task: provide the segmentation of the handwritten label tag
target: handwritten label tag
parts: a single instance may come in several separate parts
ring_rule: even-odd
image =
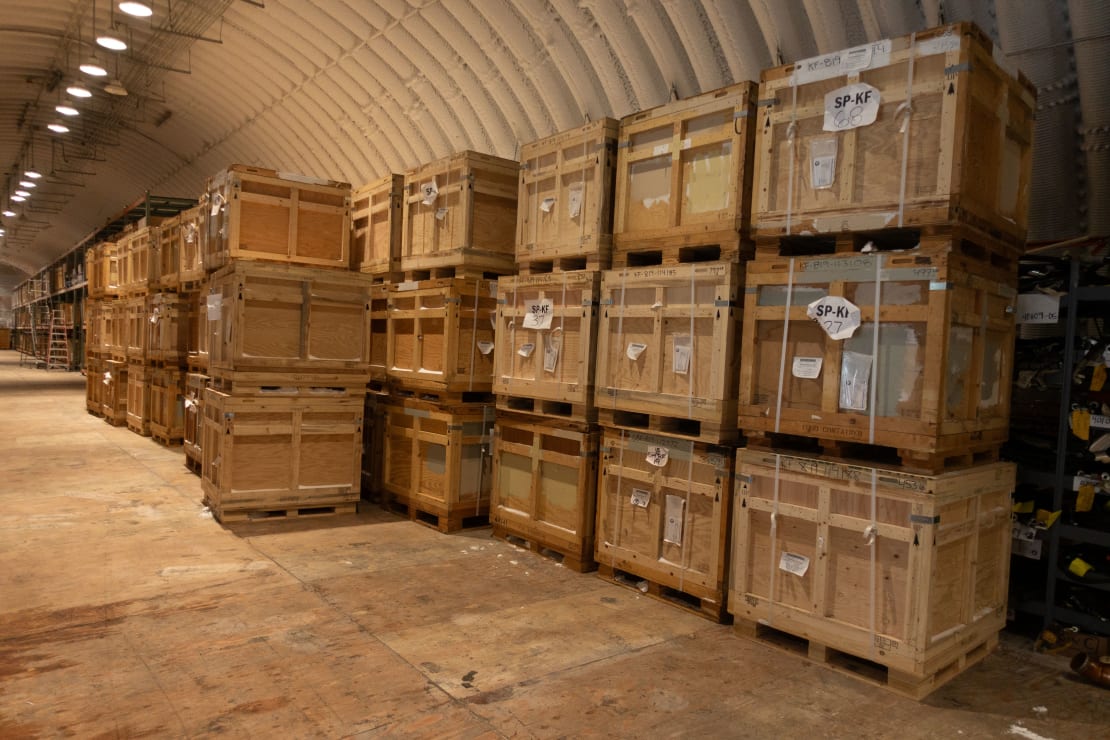
[[[556,200],[554,197],[546,197],[541,201],[540,206],[541,211],[545,213],[550,213],[555,204]]]
[[[651,491],[643,489],[632,488],[630,500],[631,505],[642,508],[647,508],[651,499]]]
[[[554,373],[558,364],[558,360],[561,348],[562,338],[562,333],[557,333],[547,336],[545,343],[543,368],[545,372]]]
[[[222,311],[222,294],[208,294],[206,301],[207,317],[209,321],[216,321],[220,320]]]
[[[494,347],[494,343],[487,341],[478,341],[477,344],[479,351],[482,355],[489,355],[493,351]]]
[[[823,130],[833,132],[844,131],[873,124],[877,118],[880,105],[880,90],[866,83],[856,83],[834,90],[826,95],[824,101],[824,117]]]
[[[685,501],[682,497],[667,494],[666,499],[664,532],[663,536],[664,542],[681,546],[683,542],[683,533]]]
[[[635,361],[639,358],[646,349],[647,345],[643,343],[635,342],[627,344],[626,355],[630,360]]]
[[[674,340],[672,363],[673,372],[680,375],[687,375],[690,369],[692,354],[692,341],[690,335],[675,335]]]
[[[424,205],[432,205],[438,197],[438,186],[434,180],[419,186],[421,187],[422,201]]]
[[[444,207],[441,207],[436,210],[435,215],[436,220],[441,221],[445,219],[448,214],[448,208]]]
[[[550,299],[541,299],[526,304],[526,308],[527,312],[524,317],[523,326],[526,329],[545,330],[551,327],[553,315],[553,301]]]
[[[1059,296],[1053,296],[1040,293],[1029,293],[1027,294],[1019,294],[1017,298],[1017,309],[1016,324],[1055,324],[1059,322]]]
[[[780,557],[779,569],[797,576],[802,577],[807,573],[810,563],[810,559],[802,555],[787,552],[783,552]]]
[[[645,459],[648,463],[656,467],[665,467],[669,459],[669,449],[664,446],[649,446]]]
[[[817,321],[831,339],[840,340],[851,338],[861,322],[861,313],[859,308],[843,297],[835,296],[825,296],[809,304],[807,308],[807,316]]]
[[[583,189],[581,184],[576,184],[568,189],[568,215],[570,219],[577,219],[581,212],[583,197]]]
[[[811,184],[813,189],[828,189],[832,187],[835,181],[836,164],[838,151],[838,143],[835,137],[824,138],[811,140],[809,144]]]
[[[795,357],[792,366],[792,373],[794,377],[805,379],[814,379],[819,377],[822,367],[823,361],[823,357]]]
[[[518,355],[527,358],[531,356],[534,352],[535,348],[535,343],[526,343],[522,344],[518,350]]]

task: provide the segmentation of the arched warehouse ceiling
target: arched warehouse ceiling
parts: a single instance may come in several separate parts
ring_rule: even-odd
[[[0,240],[0,292],[12,289],[29,272],[46,265],[143,193],[196,197],[209,176],[234,161],[359,183],[467,148],[513,157],[518,145],[598,117],[623,115],[740,80],[758,78],[762,68],[955,20],[975,20],[1039,88],[1031,240],[1108,233],[1110,117],[1110,3],[1105,0],[193,0],[150,0],[155,15],[142,20],[123,15],[107,0],[6,0],[0,26],[0,169],[4,203],[31,162],[46,175],[15,217],[3,219],[6,232]],[[80,77],[93,93],[63,136],[47,131],[67,85]],[[91,39],[114,23],[131,47],[118,55],[99,49]],[[97,82],[76,69],[94,53],[110,74]],[[103,81],[115,78],[131,93],[124,98],[105,94]]]

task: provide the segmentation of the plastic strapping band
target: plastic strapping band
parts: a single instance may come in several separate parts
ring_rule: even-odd
[[[625,354],[623,347],[623,329],[625,306],[625,286],[627,274],[627,270],[622,270],[621,277],[620,294],[621,292],[620,313],[618,319],[618,328],[617,335],[618,339],[616,348],[619,356]],[[611,394],[612,403],[612,407],[615,411],[616,403],[616,393]]]
[[[684,581],[685,573],[690,566],[690,552],[692,548],[685,546],[690,536],[690,510],[690,500],[692,492],[692,475],[695,462],[695,443],[690,440],[687,464],[688,473],[687,477],[685,502],[683,516],[682,544],[680,546],[682,550],[682,566],[679,576],[679,591],[684,593]]]
[[[491,416],[488,412],[488,407],[483,407],[483,420],[481,446],[482,453],[479,463],[479,469],[478,488],[476,494],[476,498],[475,517],[480,516],[482,492],[484,479],[485,461],[486,456],[490,455],[492,467],[493,443],[489,435],[489,430],[488,426]],[[491,492],[491,504],[492,502],[492,490]]]
[[[779,502],[781,459],[781,455],[775,452],[775,475],[773,489],[772,511],[770,517],[770,538],[769,579],[767,625],[773,625],[773,612],[775,601],[776,573],[777,569],[776,558],[777,532],[777,521]]]
[[[876,566],[877,556],[877,468],[871,468],[871,475],[870,516],[871,522],[869,527],[863,532],[870,550],[870,630],[869,651],[871,658],[875,657],[876,620],[877,586],[876,582],[877,570]]]
[[[620,450],[618,462],[618,473],[616,490],[614,495],[615,515],[611,534],[610,567],[615,571],[616,551],[620,545],[621,517],[622,509],[621,505],[623,477],[623,462],[626,445],[625,441],[626,431],[620,430]]]
[[[697,308],[695,294],[695,270],[690,267],[689,320],[689,356],[687,360],[688,398],[688,417],[693,419],[694,393],[694,365],[696,356],[694,352],[695,314]],[[694,452],[691,447],[691,454]],[[672,356],[672,364],[674,359]]]
[[[904,109],[905,118],[901,127],[903,136],[899,194],[898,219],[898,228],[904,227],[904,217],[910,137],[910,124],[913,112],[912,97],[916,47],[916,31],[910,36],[910,51],[908,62],[906,98],[903,104],[896,110],[895,115]]]
[[[795,169],[797,165],[795,145],[797,122],[797,86],[796,81],[791,84],[792,94],[791,119],[787,129],[787,138],[789,149],[788,185],[786,219],[786,235],[790,235],[792,230]]]
[[[474,283],[474,301],[472,327],[472,338],[470,358],[470,370],[468,390],[473,391],[474,376],[475,370],[475,352],[477,345],[477,325],[479,301],[480,279]]]
[[[785,369],[792,303],[792,299],[794,279],[795,257],[790,257],[789,263],[787,291],[785,303],[782,342],[780,357],[780,366],[778,380],[778,386],[776,402],[776,413],[774,430],[776,434],[780,432],[781,415],[785,374]]]
[[[563,272],[562,293],[560,304],[560,324],[557,330],[560,336],[559,355],[556,359],[558,371],[557,374],[560,384],[563,380],[563,373],[565,365],[561,362],[562,348],[562,342],[565,341],[565,320],[567,309],[567,301],[566,297],[567,287],[567,273]]]
[[[879,380],[879,343],[881,325],[880,316],[881,311],[882,269],[884,258],[883,253],[875,253],[874,302],[872,328],[873,326],[871,371],[870,375],[868,408],[869,412],[869,444],[875,444],[876,403],[877,399],[877,388]]]
[[[585,212],[585,187],[586,175],[585,170],[589,155],[589,134],[584,132],[583,139],[583,157],[582,166],[580,172],[579,209],[578,218],[580,222],[580,232],[579,245],[582,246],[585,238],[586,225]],[[598,163],[600,169],[600,157]]]
[[[518,317],[518,295],[520,278],[516,277],[513,284],[512,311],[512,316],[509,323],[510,333],[509,352],[510,350],[510,360],[509,395],[512,393],[512,386],[517,370],[517,351],[515,339],[516,327],[515,322]],[[519,317],[523,320],[523,312]]]

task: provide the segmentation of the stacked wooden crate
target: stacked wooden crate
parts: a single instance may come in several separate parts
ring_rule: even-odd
[[[1009,552],[1009,496],[1015,479],[1012,465],[995,462],[1007,434],[1018,258],[1025,238],[1034,91],[1025,79],[1011,77],[993,60],[991,43],[970,24],[958,24],[765,71],[760,90],[753,227],[758,254],[747,266],[738,422],[750,445],[738,454],[730,608],[740,632],[761,637],[784,633],[808,646],[809,656],[832,665],[867,663],[884,685],[918,697],[926,694],[990,652],[1004,623]]]
[[[184,311],[195,318],[187,360],[194,371],[186,377],[186,450],[200,455],[204,500],[220,522],[354,512],[359,497],[363,410],[368,371],[369,280],[350,270],[351,189],[350,185],[235,164],[211,179],[203,203],[207,236],[201,240],[203,266],[209,273],[203,297]]]
[[[602,576],[672,601],[717,620],[724,617],[733,450],[737,441],[736,388],[739,368],[740,296],[745,261],[751,252],[748,218],[751,193],[756,85],[745,82],[626,117],[620,124],[616,182],[613,269],[603,273],[600,290],[595,399],[602,431],[597,507],[596,559]]]
[[[371,484],[379,485],[383,504],[446,533],[488,520],[490,500],[490,440],[493,429],[492,383],[497,276],[515,271],[513,233],[516,223],[518,162],[467,151],[407,171],[400,199],[401,221],[400,253],[390,282],[374,289],[371,307],[372,367],[384,366],[388,393],[372,400],[379,433],[381,470],[368,472]],[[396,188],[396,178],[380,181],[381,189]],[[381,231],[379,244],[396,244]],[[373,228],[375,208],[369,206],[368,222]],[[377,213],[382,214],[386,200],[383,193]],[[386,327],[384,344],[379,329]]]
[[[493,389],[497,396],[497,415],[494,434],[491,516],[494,535],[556,557],[566,566],[579,571],[593,570],[598,438],[594,385],[601,270],[609,268],[612,257],[613,188],[616,164],[617,120],[605,118],[522,146],[516,233],[516,259],[521,275],[503,277],[498,280],[496,345],[493,358]]]
[[[109,349],[112,316],[118,299],[118,276],[113,280],[111,266],[115,263],[116,243],[103,242],[90,247],[85,254],[85,266],[88,294],[84,315],[85,337],[86,405],[88,413],[100,417],[115,416],[114,409],[105,410],[104,406],[107,388],[113,381],[104,375],[108,370],[106,362],[112,358]]]

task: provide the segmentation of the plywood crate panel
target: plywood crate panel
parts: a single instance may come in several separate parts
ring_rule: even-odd
[[[398,269],[401,251],[404,187],[404,175],[390,174],[366,184],[354,191],[352,199],[352,244],[353,270],[377,276],[385,276]]]
[[[1027,230],[1035,90],[1023,76],[1012,77],[995,61],[1003,56],[974,24],[958,23],[903,37],[881,41],[764,71],[760,85],[753,222],[758,236],[866,230],[887,227],[964,222],[1022,245]],[[826,131],[826,103],[850,85],[866,85],[878,99],[877,116],[872,124],[844,128],[843,110],[830,103]]]
[[[118,285],[110,287],[110,264],[111,256],[116,250],[116,244],[112,242],[103,242],[89,248],[85,254],[85,268],[88,294],[89,298],[104,298],[114,294],[118,289]]]
[[[152,436],[166,444],[175,444],[183,441],[185,420],[184,408],[185,374],[177,368],[155,368],[151,371],[150,394],[150,431]]]
[[[147,294],[153,281],[157,286],[157,277],[156,273],[157,257],[156,253],[160,235],[160,226],[144,226],[127,233],[119,239],[121,265],[120,290],[122,295],[132,295]]]
[[[361,398],[305,398],[236,397],[209,388],[204,392],[204,407],[202,485],[206,501],[219,518],[238,512],[259,512],[277,509],[328,507],[357,502],[359,494],[363,402]]]
[[[204,261],[205,252],[204,245],[208,237],[206,224],[207,212],[204,203],[181,212],[179,226],[177,233],[178,277],[183,292],[187,289],[194,289],[205,279],[206,273]]]
[[[758,260],[748,263],[738,424],[742,430],[883,445],[927,455],[966,448],[970,444],[1004,442],[1008,432],[1016,292],[1010,272],[962,254],[956,245],[899,251]],[[833,339],[807,313],[807,306],[827,296],[843,298],[859,309],[861,323],[849,339]]]
[[[361,373],[368,372],[369,282],[360,274],[251,261],[236,261],[211,276],[206,306],[209,337],[209,368],[231,370],[292,368],[299,370],[340,370]]]
[[[311,266],[348,269],[351,229],[351,189],[350,184],[236,164],[210,179],[206,201],[206,230],[204,264],[209,272],[222,268],[231,260],[261,260]]]
[[[184,453],[188,461],[192,463],[194,471],[199,472],[202,464],[202,448],[204,417],[203,409],[204,395],[209,378],[202,373],[190,373],[185,374],[183,406],[183,441]]]
[[[489,513],[492,472],[488,453],[496,415],[492,405],[462,404],[446,407],[420,400],[391,397],[381,405],[384,428],[382,486],[388,497],[409,508],[439,518],[445,530],[458,529],[465,518],[485,516]]]
[[[130,430],[147,437],[150,433],[152,368],[142,365],[133,364],[128,368],[127,381],[126,424]]]
[[[127,421],[128,409],[128,381],[129,367],[127,361],[113,360],[105,360],[103,364],[102,383],[104,387],[102,396],[103,404],[102,409],[105,420],[116,426],[124,425]]]
[[[104,315],[106,302],[102,299],[88,298],[85,302],[84,317],[85,339],[85,348],[86,356],[100,355],[104,352],[104,340],[105,322]],[[0,345],[3,349],[8,345]]]
[[[519,162],[472,151],[465,151],[422,165],[405,173],[401,269],[407,271],[462,266],[498,273],[515,272],[514,244],[518,191]]]
[[[730,419],[736,406],[735,385],[741,356],[737,351],[742,314],[738,302],[743,266],[722,262],[605,271],[602,278],[597,357],[596,404],[600,412],[614,411],[638,413],[698,422],[705,430],[714,429],[722,442],[735,436],[736,424]]]
[[[529,541],[533,546],[550,548],[571,559],[573,569],[581,571],[593,562],[599,431],[594,426],[498,412],[495,426],[493,448],[492,499],[490,506],[490,518],[496,534],[512,534]]]
[[[102,320],[103,330],[102,345],[103,349],[112,359],[126,361],[128,348],[128,305],[125,299],[115,299],[105,302],[102,313]]]
[[[1016,468],[1010,463],[995,463],[933,477],[751,450],[738,452],[729,610],[736,618],[757,622],[882,665],[903,675],[893,681],[930,688],[945,668],[993,637],[1005,626],[1011,533],[1010,508]]]
[[[388,375],[389,349],[390,283],[385,282],[372,285],[369,289],[370,297],[369,330],[368,338],[369,366],[371,380],[379,382],[385,381]]]
[[[389,284],[388,356],[388,377],[408,387],[455,392],[490,392],[492,385],[497,281],[468,278],[444,278],[417,282],[410,281]]]
[[[593,269],[608,269],[612,251],[613,199],[616,165],[616,150],[619,122],[611,118],[602,118],[574,129],[562,132],[522,146],[516,234],[516,259],[518,263],[557,261],[570,258],[582,260]]]
[[[321,398],[334,397],[362,397],[366,394],[367,375],[346,372],[298,371],[294,369],[278,371],[251,371],[247,370],[229,371],[217,368],[209,371],[209,387],[236,396]]]
[[[576,405],[585,412],[593,403],[593,387],[596,362],[597,320],[601,272],[585,270],[526,276],[504,276],[497,281],[497,321],[493,392],[510,397],[526,397]]]
[[[126,354],[129,361],[142,363],[146,361],[151,333],[152,297],[147,294],[131,296],[122,300],[125,319],[125,332]]]
[[[743,82],[629,115],[621,120],[616,181],[614,235],[617,252],[654,246],[661,247],[720,245],[722,260],[734,256],[747,235],[752,182],[753,128],[757,88],[754,82]]]
[[[672,437],[603,429],[597,507],[597,562],[604,567],[627,572],[702,600],[705,609],[712,603],[723,613],[727,584],[728,554],[733,456],[731,449]]]
[[[147,357],[152,361],[176,365],[185,363],[187,359],[190,331],[191,308],[189,299],[175,293],[158,293],[150,297],[150,313],[148,330],[149,344],[147,348]]]

